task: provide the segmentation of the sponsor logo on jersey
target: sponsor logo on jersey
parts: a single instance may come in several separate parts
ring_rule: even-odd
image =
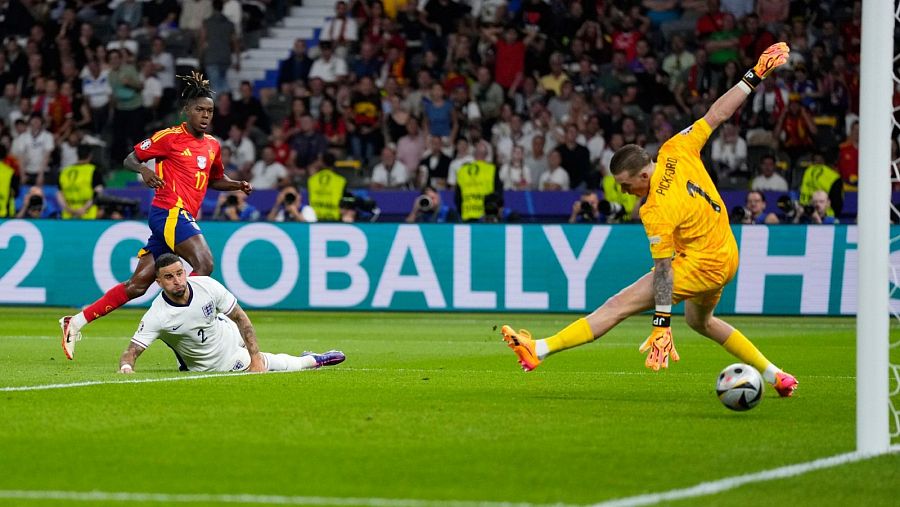
[[[139,146],[141,150],[146,150],[151,146],[152,142],[150,139],[145,139],[145,140],[141,142],[140,146]]]
[[[207,157],[203,156],[197,156],[197,164],[200,169],[205,169],[206,167]]]

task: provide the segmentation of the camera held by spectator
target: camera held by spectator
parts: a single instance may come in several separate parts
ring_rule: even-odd
[[[370,198],[363,198],[347,192],[342,198],[339,205],[341,214],[341,221],[347,223],[352,223],[364,219],[370,222],[375,222],[380,215],[381,211],[376,202]]]
[[[259,219],[260,214],[256,207],[246,202],[246,195],[242,192],[237,192],[220,194],[216,209],[214,215],[214,219],[229,221],[255,221]]]
[[[818,225],[823,224],[827,225],[839,223],[834,216],[829,215],[829,211],[831,203],[827,193],[822,190],[818,190],[813,193],[810,203],[802,206],[797,205],[797,212],[794,218],[794,223],[809,224]]]
[[[414,203],[413,208],[406,218],[406,222],[411,223],[427,222],[438,223],[457,222],[459,217],[455,211],[443,202],[440,194],[434,187],[426,186],[423,190],[422,194],[417,197]]]
[[[601,202],[597,196],[593,191],[588,190],[583,192],[578,201],[574,202],[572,208],[572,212],[569,219],[569,223],[595,223],[601,220],[601,213],[600,206]],[[606,204],[609,205],[608,201]]]
[[[287,186],[279,194],[272,208],[267,216],[267,220],[277,222],[293,221],[298,222],[317,222],[317,217],[315,212],[311,206],[303,204],[303,197],[294,186]]]
[[[36,219],[41,218],[50,218],[51,212],[47,206],[41,186],[32,186],[28,192],[23,198],[23,207],[16,213],[16,218]]]

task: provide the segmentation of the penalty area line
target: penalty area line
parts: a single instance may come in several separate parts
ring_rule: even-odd
[[[795,464],[743,475],[728,477],[718,480],[701,483],[691,487],[671,490],[664,492],[646,494],[609,500],[591,505],[590,507],[636,507],[657,504],[661,502],[682,500],[712,495],[740,487],[749,484],[789,478],[805,474],[809,472],[835,467],[900,452],[900,445],[890,446],[887,452],[882,454],[853,452],[836,455],[808,462]]]

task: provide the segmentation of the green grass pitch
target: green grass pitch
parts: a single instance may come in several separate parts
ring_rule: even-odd
[[[674,333],[682,361],[661,374],[646,371],[637,348],[650,328],[647,316],[630,319],[597,342],[550,358],[536,372],[523,373],[493,327],[505,323],[528,328],[537,336],[548,335],[573,320],[572,315],[275,312],[249,311],[264,351],[293,353],[340,348],[348,361],[331,369],[287,374],[250,375],[138,384],[105,384],[63,389],[0,392],[0,505],[161,505],[145,501],[99,502],[2,498],[2,491],[90,491],[177,494],[239,494],[372,499],[418,499],[445,506],[456,501],[586,504],[672,489],[853,451],[855,443],[855,320],[843,318],[729,317],[770,359],[799,377],[800,387],[795,398],[782,399],[769,387],[760,406],[743,414],[722,408],[713,391],[716,374],[735,359],[675,318]],[[140,310],[120,310],[86,328],[74,362],[66,361],[58,342],[58,309],[0,308],[0,387],[125,380],[115,372],[118,359],[140,319]],[[900,494],[900,454],[672,503],[676,505],[896,505]],[[134,379],[178,376],[169,348],[157,343],[141,356]]]

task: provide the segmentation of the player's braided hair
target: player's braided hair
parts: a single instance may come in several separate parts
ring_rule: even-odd
[[[202,73],[195,71],[191,71],[191,75],[183,76],[176,76],[185,82],[185,86],[181,94],[181,98],[184,104],[198,98],[212,98],[213,93],[210,87],[208,79],[204,79]]]

